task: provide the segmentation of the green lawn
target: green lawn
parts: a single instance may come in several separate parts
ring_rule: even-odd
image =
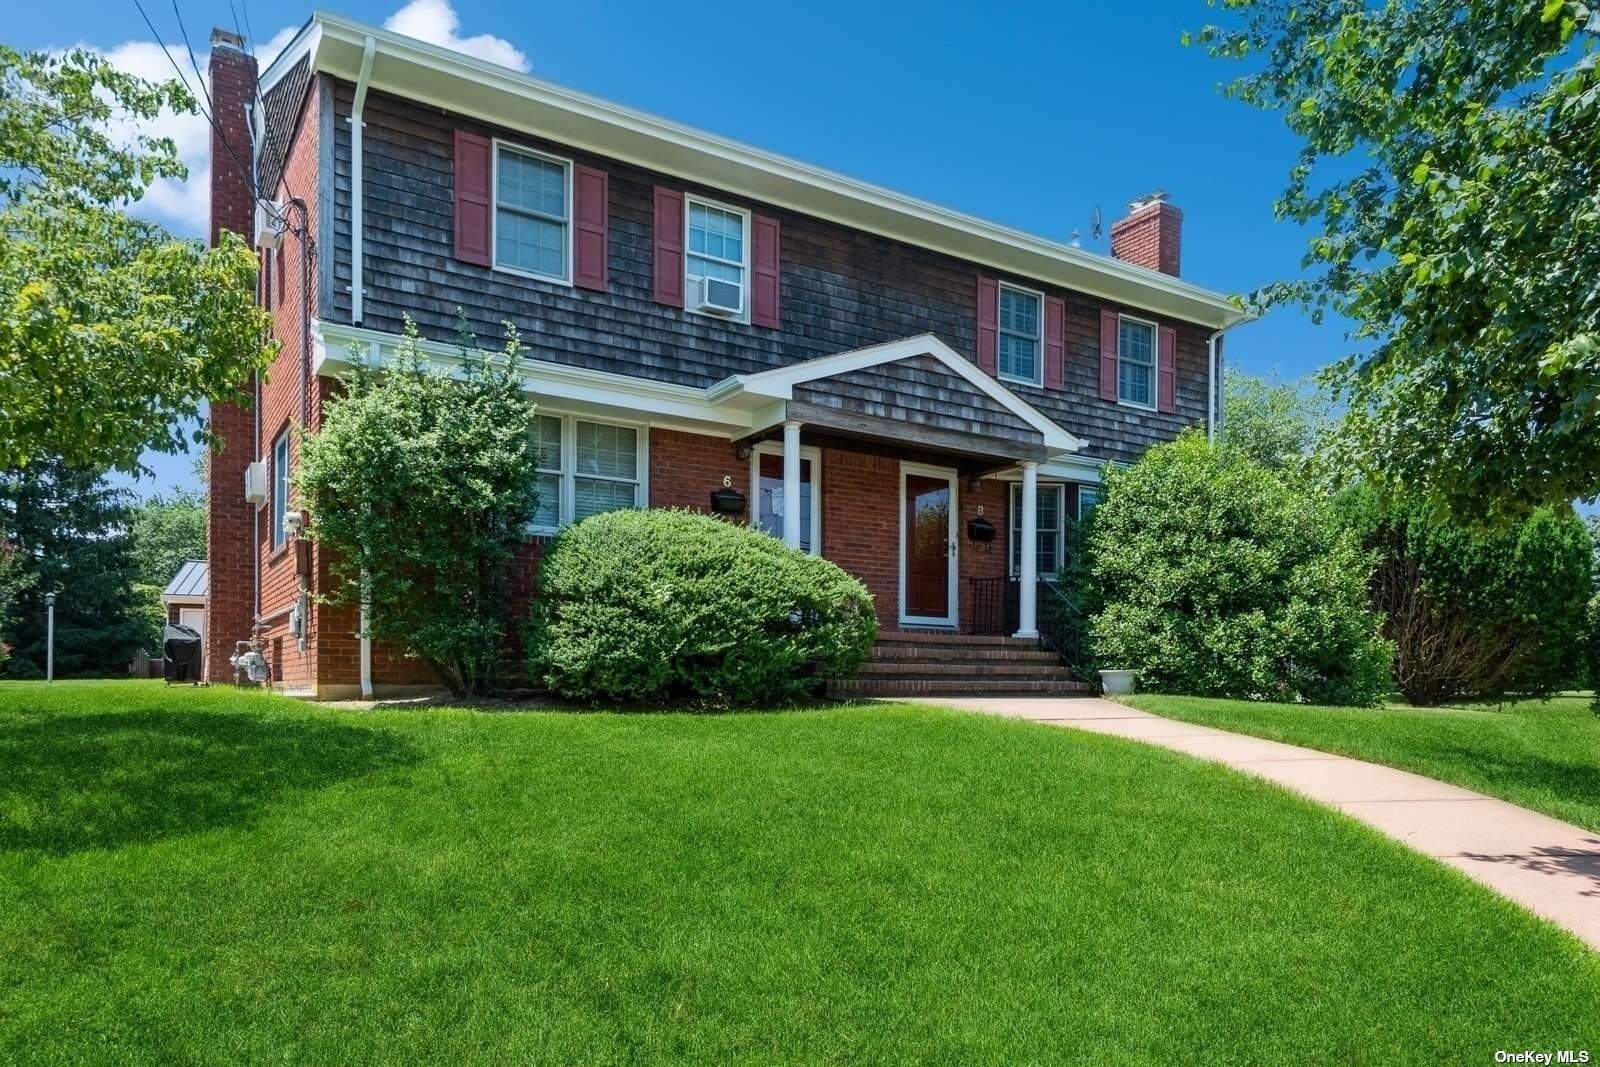
[[[1446,868],[1270,785],[1152,747],[1032,724],[905,706],[712,716],[335,710],[219,690],[163,690],[158,683],[0,684],[0,1062],[814,1062],[1492,1062],[1496,1049],[1600,1048],[1600,956]]]
[[[1591,830],[1600,831],[1600,718],[1592,712],[1588,696],[1557,697],[1549,701],[1427,709],[1399,706],[1370,709],[1293,705],[1142,694],[1128,699],[1136,707],[1169,717],[1309,747],[1409,770],[1511,801]]]

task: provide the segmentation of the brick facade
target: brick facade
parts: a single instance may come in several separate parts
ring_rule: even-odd
[[[222,445],[210,456],[207,525],[207,555],[210,576],[204,668],[208,681],[230,680],[229,660],[235,641],[250,638],[254,603],[254,509],[243,499],[245,468],[254,458],[254,413],[248,402],[235,402],[238,398],[213,398],[209,426]],[[234,157],[248,165],[251,150],[246,105],[255,92],[257,67],[255,58],[215,34],[208,67],[215,122],[211,133],[210,208],[210,241],[214,247],[224,231],[236,233],[250,240],[254,223],[254,202],[249,181],[234,162]],[[248,398],[254,383],[242,383],[241,389]]]

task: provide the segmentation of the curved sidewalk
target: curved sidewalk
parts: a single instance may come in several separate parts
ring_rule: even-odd
[[[1097,698],[922,698],[922,702],[1123,737],[1183,752],[1271,780],[1359,819],[1416,850],[1436,858],[1569,931],[1600,951],[1600,835],[1497,799],[1405,771],[1309,749],[1169,719]]]

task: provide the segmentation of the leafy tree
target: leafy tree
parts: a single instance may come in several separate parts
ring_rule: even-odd
[[[129,530],[135,577],[133,591],[145,626],[144,647],[151,651],[161,648],[163,627],[168,616],[160,595],[185,560],[206,558],[206,513],[203,497],[192,491],[180,489],[166,495],[157,495],[133,507],[130,513]]]
[[[240,238],[227,234],[215,249],[172,238],[154,224],[132,218],[123,211],[157,178],[185,176],[172,141],[140,134],[139,126],[165,109],[190,113],[195,103],[179,82],[153,84],[118,71],[103,58],[79,49],[65,54],[23,53],[0,45],[0,412],[0,467],[13,468],[51,456],[83,469],[137,469],[141,450],[180,451],[187,446],[178,424],[195,419],[205,398],[231,396],[271,356],[265,313],[253,305],[256,259]]]
[[[58,458],[36,462],[19,471],[0,472],[0,527],[6,531],[24,582],[9,623],[0,638],[13,649],[5,670],[14,677],[42,676],[46,665],[46,613],[43,594],[56,592],[55,664],[58,675],[121,673],[146,636],[132,591],[136,571],[127,526],[129,515],[126,492],[110,487],[98,473],[72,468]]]
[[[1395,644],[1394,682],[1413,704],[1431,705],[1454,699],[1548,694],[1568,686],[1583,675],[1581,651],[1591,590],[1592,539],[1569,505],[1539,508],[1527,516],[1487,530],[1441,520],[1422,504],[1387,498],[1364,483],[1342,493],[1338,504],[1351,528],[1378,561],[1370,586],[1372,607],[1385,615],[1385,633]]]
[[[27,576],[22,567],[19,553],[4,530],[0,528],[0,671],[4,670],[7,661],[10,657],[11,647],[6,641],[14,622],[14,613],[18,596],[27,583]]]
[[[480,693],[493,686],[505,636],[511,564],[534,513],[538,486],[528,436],[530,410],[515,372],[521,344],[509,322],[503,356],[487,359],[463,336],[463,379],[422,367],[415,326],[409,319],[394,361],[380,377],[363,371],[345,379],[346,394],[329,402],[320,433],[300,439],[303,460],[294,488],[310,514],[309,537],[332,550],[333,602],[359,601],[364,580],[370,596],[369,632],[376,639],[393,642],[433,666],[454,694]]]
[[[1600,493],[1600,305],[1593,283],[1600,274],[1600,87],[1594,61],[1600,17],[1584,0],[1400,0],[1377,4],[1338,0],[1222,0],[1231,19],[1197,34],[1212,54],[1259,65],[1226,87],[1229,96],[1279,113],[1304,143],[1276,214],[1317,229],[1304,262],[1310,276],[1269,286],[1252,297],[1260,306],[1299,301],[1319,316],[1328,308],[1351,318],[1360,351],[1327,370],[1326,379],[1350,404],[1339,439],[1342,453],[1372,480],[1466,515],[1518,513]]]
[[[1089,534],[1091,562],[1101,604],[1089,627],[1097,661],[1103,667],[1139,670],[1141,685],[1166,692],[1245,698],[1360,705],[1374,702],[1386,689],[1392,649],[1380,634],[1382,619],[1367,607],[1369,560],[1323,496],[1264,467],[1239,452],[1212,448],[1198,432],[1188,431],[1175,442],[1156,446],[1129,468],[1106,471],[1106,498],[1095,510]]]
[[[1284,381],[1276,377],[1258,377],[1228,368],[1223,379],[1224,402],[1219,441],[1224,448],[1235,450],[1263,465],[1272,468],[1298,467],[1309,457],[1330,424],[1328,405],[1321,396],[1304,388],[1300,383]]]
[[[206,558],[206,512],[203,498],[192,490],[178,489],[169,494],[154,496],[131,508],[129,529],[137,581],[165,587],[185,560]]]

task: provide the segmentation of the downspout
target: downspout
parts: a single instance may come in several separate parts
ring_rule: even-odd
[[[365,38],[350,120],[351,132],[351,320],[355,326],[362,322],[364,313],[363,184],[363,155],[364,109],[375,52],[375,39],[370,35]]]
[[[1208,340],[1208,388],[1207,437],[1208,442],[1214,443],[1216,439],[1217,429],[1222,413],[1222,386],[1219,380],[1220,362],[1220,341],[1231,325],[1218,330],[1211,334]]]
[[[359,646],[360,691],[362,699],[373,699],[372,658],[372,645],[369,633],[370,591],[365,571],[362,576],[362,592],[358,624],[360,633]]]
[[[375,53],[375,39],[369,35],[364,38],[362,58],[357,78],[351,116],[351,257],[352,273],[351,296],[351,320],[353,325],[360,325],[364,315],[364,148],[364,110]],[[359,665],[360,691],[363,699],[371,699],[373,695],[372,662],[372,646],[369,630],[370,599],[364,574],[359,620]]]

